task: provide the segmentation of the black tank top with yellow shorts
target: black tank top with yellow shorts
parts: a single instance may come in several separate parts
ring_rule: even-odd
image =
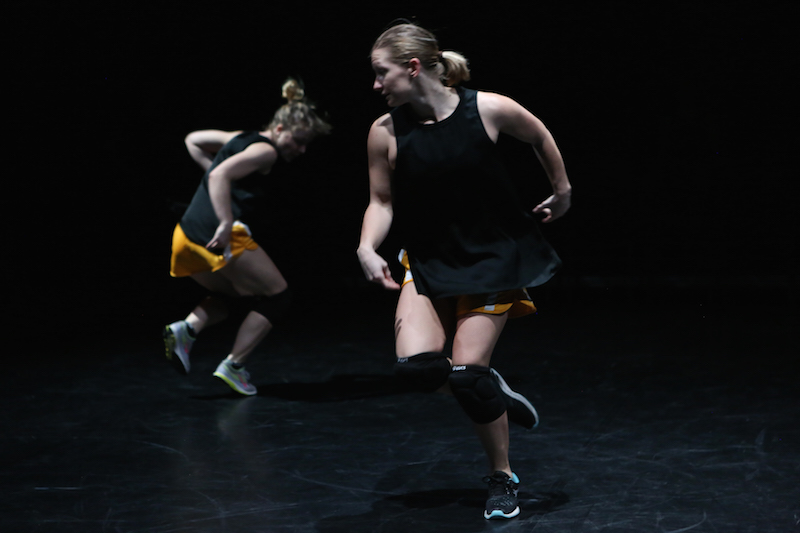
[[[393,224],[408,257],[408,263],[417,291],[433,299],[455,296],[501,293],[541,285],[552,277],[561,264],[559,257],[541,235],[531,213],[524,208],[520,195],[504,164],[497,147],[487,135],[478,112],[476,91],[457,87],[460,102],[452,115],[436,124],[422,124],[414,115],[409,104],[399,107],[391,112],[397,143],[397,159],[392,179]]]
[[[177,277],[190,275],[196,272],[218,270],[226,265],[229,260],[247,250],[259,247],[252,238],[249,225],[256,214],[258,204],[264,197],[266,189],[265,184],[266,177],[263,173],[255,172],[231,183],[231,207],[235,222],[232,230],[231,243],[227,249],[213,252],[206,249],[205,244],[211,240],[219,224],[219,220],[215,213],[209,196],[208,181],[210,172],[226,159],[241,152],[254,143],[265,142],[275,147],[275,143],[257,132],[243,132],[232,139],[222,147],[202,179],[186,211],[174,231],[172,248],[171,275]],[[270,171],[268,179],[275,180],[285,163],[280,157]]]

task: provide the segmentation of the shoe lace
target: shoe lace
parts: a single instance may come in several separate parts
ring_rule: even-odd
[[[502,477],[494,473],[492,476],[487,476],[483,478],[483,482],[489,484],[488,490],[490,497],[493,497],[513,494],[511,486],[511,479],[509,478]]]
[[[249,382],[250,375],[248,371],[243,367],[239,369],[237,369],[231,365],[228,365],[229,370],[236,375],[241,376],[244,380]]]

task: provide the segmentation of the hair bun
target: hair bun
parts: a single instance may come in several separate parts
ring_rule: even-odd
[[[284,83],[282,87],[282,96],[289,102],[299,101],[303,99],[305,95],[304,88],[300,82],[293,78],[288,78]]]

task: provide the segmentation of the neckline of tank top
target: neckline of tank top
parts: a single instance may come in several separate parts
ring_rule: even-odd
[[[419,121],[409,106],[409,111],[414,120],[414,123],[421,127],[426,129],[440,127],[449,122],[460,113],[464,105],[464,99],[465,101],[464,93],[461,87],[455,87],[456,93],[459,99],[457,106],[449,115],[441,120],[428,123]]]

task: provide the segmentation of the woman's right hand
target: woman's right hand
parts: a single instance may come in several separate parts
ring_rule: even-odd
[[[232,223],[221,222],[218,226],[212,239],[204,246],[209,250],[221,256],[230,243],[231,237]]]
[[[392,290],[398,290],[402,287],[392,277],[388,263],[376,252],[369,248],[359,248],[357,254],[362,268],[367,279],[371,282],[381,284],[384,288]]]

